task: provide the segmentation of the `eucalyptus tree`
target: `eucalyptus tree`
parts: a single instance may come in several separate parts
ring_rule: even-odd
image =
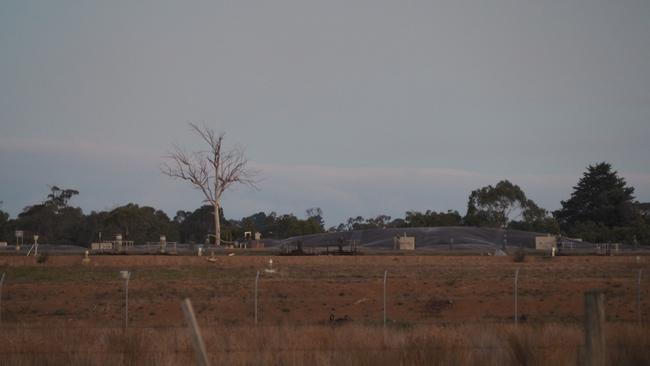
[[[250,168],[243,149],[238,145],[230,149],[225,149],[223,145],[225,133],[216,134],[214,130],[205,126],[199,126],[190,122],[190,128],[204,143],[205,149],[189,152],[178,146],[174,146],[173,150],[166,156],[167,160],[161,168],[162,173],[170,177],[188,182],[193,188],[200,191],[204,197],[203,202],[209,204],[213,207],[215,231],[215,245],[221,245],[221,231],[220,212],[221,202],[224,192],[234,184],[239,183],[256,189],[256,177],[258,172]]]

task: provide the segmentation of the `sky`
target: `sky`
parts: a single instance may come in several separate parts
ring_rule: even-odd
[[[306,208],[321,207],[328,227],[355,215],[403,217],[406,210],[457,210],[464,215],[470,191],[506,178],[521,187],[537,204],[550,210],[558,209],[588,165],[607,160],[635,189],[638,201],[650,201],[650,4],[647,0],[451,1],[308,1],[65,1],[0,1],[0,202],[13,218],[26,206],[43,201],[52,185],[81,191],[71,203],[87,211],[110,209],[130,202],[162,208],[172,217],[177,210],[192,210],[202,205],[202,195],[187,184],[164,176],[159,171],[165,155],[176,144],[191,150],[204,148],[187,126],[190,121],[226,133],[225,146],[243,145],[251,166],[259,170],[259,191],[238,187],[224,194],[225,216],[236,219],[261,211],[305,215]]]

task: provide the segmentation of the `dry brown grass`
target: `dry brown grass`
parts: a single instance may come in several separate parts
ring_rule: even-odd
[[[215,327],[202,329],[212,364],[245,365],[576,365],[579,361],[579,353],[583,337],[581,328],[574,325],[487,325],[421,326],[400,328],[390,327],[385,331],[380,327],[350,325],[338,327],[322,326],[303,326]],[[0,357],[4,365],[186,365],[195,362],[188,332],[185,328],[133,328],[126,332],[118,328],[60,328],[52,329],[21,327],[2,328],[0,339]],[[650,364],[650,353],[648,346],[649,329],[631,325],[609,324],[607,328],[609,363],[613,365],[639,365]]]
[[[605,291],[609,361],[613,365],[650,365],[650,327],[636,327],[636,274],[639,269],[650,271],[650,260],[618,257],[563,257],[550,260],[528,257],[524,263],[513,263],[509,257],[393,257],[389,256],[273,258],[278,273],[260,278],[260,327],[253,324],[253,275],[267,266],[268,257],[220,257],[215,263],[196,257],[146,256],[94,256],[90,265],[82,265],[78,256],[51,257],[46,264],[36,264],[34,257],[0,257],[0,270],[7,273],[3,291],[0,336],[0,365],[188,365],[195,361],[179,303],[186,297],[191,297],[213,364],[258,365],[579,365],[585,290],[597,289]],[[123,332],[124,293],[118,270],[133,270],[129,296],[129,323],[133,328]],[[513,273],[520,267],[518,313],[525,316],[517,329],[513,325]],[[387,310],[389,327],[385,333],[382,327],[382,273],[389,270]],[[642,283],[642,320],[650,319],[647,282]],[[338,317],[349,315],[354,321],[343,326],[329,327],[330,313]]]

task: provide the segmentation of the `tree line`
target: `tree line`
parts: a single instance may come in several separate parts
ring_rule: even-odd
[[[85,215],[81,208],[70,205],[69,201],[80,192],[76,190],[60,188],[54,185],[46,199],[41,203],[25,207],[16,219],[10,219],[8,214],[0,210],[0,241],[15,242],[14,234],[17,229],[24,232],[26,242],[32,242],[32,235],[38,234],[40,243],[57,244],[68,244],[86,246],[90,243],[105,240],[114,240],[116,235],[122,235],[123,240],[129,240],[139,244],[159,241],[160,235],[166,235],[166,240],[187,243],[205,243],[214,241],[215,225],[213,205],[204,205],[193,211],[179,210],[172,219],[163,211],[147,206],[141,206],[131,203],[106,211],[94,211]],[[227,241],[243,238],[246,231],[262,231],[266,237],[279,238],[323,232],[322,210],[318,208],[307,210],[307,215],[303,220],[292,214],[278,215],[273,212],[269,214],[259,213],[237,220],[225,220],[222,207],[220,213],[222,240]]]
[[[215,232],[215,222],[219,222],[222,240],[229,241],[243,238],[245,232],[260,232],[264,238],[281,239],[294,236],[365,229],[450,226],[472,226],[514,229],[578,237],[591,242],[650,243],[650,217],[647,204],[635,201],[634,188],[629,186],[607,162],[589,166],[575,186],[571,195],[557,211],[549,212],[528,198],[520,187],[506,180],[472,191],[468,197],[467,210],[464,216],[457,211],[407,211],[402,219],[382,214],[371,218],[351,217],[339,225],[325,229],[322,210],[316,207],[307,209],[302,219],[294,215],[259,212],[238,220],[225,218],[223,208],[219,206],[219,219],[215,220],[214,204],[204,205],[193,211],[178,211],[172,219],[161,210],[132,203],[109,210],[84,214],[81,208],[70,205],[70,201],[80,193],[76,190],[52,187],[43,202],[28,206],[14,219],[0,209],[0,241],[14,242],[14,230],[23,230],[28,238],[33,234],[39,234],[41,243],[86,245],[97,240],[112,240],[118,234],[137,243],[156,242],[161,234],[166,235],[167,240],[188,243],[206,243]]]

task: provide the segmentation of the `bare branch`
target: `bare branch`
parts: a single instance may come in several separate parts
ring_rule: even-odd
[[[207,164],[200,153],[188,153],[182,149],[176,146],[174,150],[165,157],[170,161],[164,163],[161,168],[162,173],[173,178],[188,181],[196,189],[201,190],[207,203],[214,203],[216,198],[215,192],[211,189],[209,183],[213,176],[211,176]]]
[[[255,170],[248,167],[248,161],[245,157],[244,150],[239,146],[236,147],[222,155],[219,178],[220,184],[220,191],[222,192],[229,188],[233,183],[239,183],[258,190],[256,177],[259,173]]]
[[[173,178],[187,181],[196,189],[203,193],[204,201],[213,205],[215,209],[215,231],[220,241],[219,209],[222,194],[236,182],[256,189],[258,171],[248,168],[248,162],[241,147],[237,146],[230,150],[224,152],[222,145],[225,134],[221,133],[217,135],[214,131],[206,126],[200,126],[190,122],[190,129],[200,137],[207,145],[207,149],[189,153],[177,146],[165,157],[168,161],[161,165],[161,173]]]

